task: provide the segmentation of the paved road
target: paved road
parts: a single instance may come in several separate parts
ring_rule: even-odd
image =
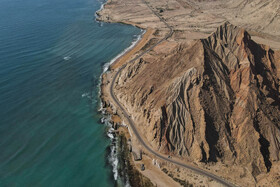
[[[236,186],[228,182],[222,178],[217,176],[213,174],[193,166],[173,160],[167,157],[160,154],[154,150],[148,145],[145,142],[142,138],[138,131],[134,122],[130,117],[124,108],[115,95],[114,92],[113,88],[117,78],[126,65],[123,65],[116,73],[112,80],[110,88],[110,94],[112,98],[122,112],[124,116],[127,120],[129,122],[129,126],[130,126],[139,142],[142,144],[145,149],[157,157],[168,162],[175,164],[184,168],[192,170],[201,175],[206,176],[226,186],[234,187]],[[172,27],[167,24],[165,20],[158,15],[158,13],[153,10],[145,0],[142,0],[155,15],[169,28],[170,32],[162,39],[153,45],[148,49],[137,56],[128,62],[128,63],[132,63],[143,56],[145,54],[149,52],[156,46],[167,39],[172,36],[173,32],[173,31]]]

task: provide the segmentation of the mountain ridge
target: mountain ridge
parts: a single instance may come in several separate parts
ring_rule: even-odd
[[[150,54],[127,66],[118,78],[116,87],[118,99],[123,103],[129,112],[135,114],[135,119],[140,122],[138,127],[155,148],[165,153],[181,156],[196,162],[231,164],[248,168],[251,175],[255,178],[261,174],[270,172],[273,166],[278,166],[279,162],[280,133],[279,126],[280,122],[279,75],[279,51],[274,51],[267,46],[254,43],[247,31],[226,22],[207,38],[189,42],[182,42],[172,47],[171,53],[165,54],[161,49],[164,44],[155,48]]]

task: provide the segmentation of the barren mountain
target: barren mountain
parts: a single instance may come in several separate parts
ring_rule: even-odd
[[[120,100],[138,123],[139,128],[156,149],[191,159],[196,162],[214,163],[219,162],[248,168],[254,178],[260,174],[270,172],[272,168],[278,171],[280,155],[280,100],[279,91],[280,69],[280,51],[274,51],[267,46],[256,44],[245,30],[232,25],[227,22],[221,26],[209,38],[174,45],[167,54],[160,51],[162,45],[157,47],[151,54],[128,66],[123,70],[117,81],[116,94]]]
[[[114,93],[136,123],[137,127],[154,149],[167,154],[171,154],[181,158],[185,161],[195,163],[200,167],[210,170],[220,176],[233,180],[241,186],[252,186],[256,184],[267,186],[280,186],[280,54],[280,2],[276,0],[266,1],[256,0],[109,0],[105,7],[99,14],[101,20],[111,22],[121,22],[138,26],[148,30],[150,34],[144,39],[148,41],[139,52],[144,51],[169,33],[169,29],[162,19],[175,31],[172,36],[152,49],[140,59],[128,64],[121,71],[114,88]],[[109,72],[103,76],[103,99],[107,105],[114,105],[106,93],[106,87],[119,66],[115,63]],[[133,58],[127,56],[126,61]]]

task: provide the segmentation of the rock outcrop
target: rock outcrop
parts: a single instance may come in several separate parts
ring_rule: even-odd
[[[182,156],[197,162],[211,163],[220,162],[249,168],[251,174],[255,177],[262,173],[270,172],[271,168],[280,161],[280,64],[280,51],[274,51],[267,46],[256,44],[245,30],[226,22],[207,38],[195,41],[178,43],[169,47],[167,53],[163,49],[164,43],[158,46],[147,55],[132,64],[127,65],[118,78],[115,90],[116,95],[126,108],[133,115],[133,119],[137,122],[138,127],[155,148],[163,152]]]

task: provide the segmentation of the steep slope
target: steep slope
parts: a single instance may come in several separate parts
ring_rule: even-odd
[[[170,44],[163,44],[157,47],[148,55],[136,62],[127,66],[118,78],[115,90],[117,96],[138,123],[138,127],[155,148],[161,151],[182,156],[196,162],[213,163],[219,162],[241,166],[248,169],[254,178],[263,173],[270,172],[275,165],[279,166],[280,152],[280,99],[279,92],[280,66],[279,51],[273,51],[267,46],[256,44],[245,30],[232,25],[226,22],[207,38],[195,41]]]

